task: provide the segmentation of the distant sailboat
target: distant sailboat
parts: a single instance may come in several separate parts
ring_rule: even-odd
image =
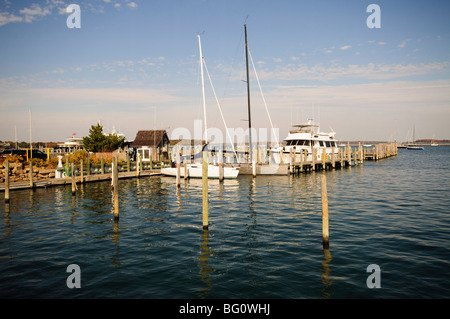
[[[424,148],[417,145],[415,139],[415,125],[413,128],[413,143],[409,144],[408,143],[407,149],[410,150],[423,150]]]
[[[440,145],[436,143],[435,138],[433,135],[433,139],[431,145],[432,146],[437,146]]]

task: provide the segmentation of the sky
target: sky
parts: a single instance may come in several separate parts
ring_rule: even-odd
[[[0,0],[0,141],[12,140],[30,141],[29,113],[33,141],[63,141],[74,133],[80,137],[88,135],[90,126],[102,121],[105,132],[121,131],[129,141],[134,139],[138,130],[167,129],[170,137],[179,127],[194,132],[195,121],[203,118],[198,35],[200,35],[205,64],[211,79],[211,84],[205,69],[205,85],[207,125],[225,132],[220,110],[228,127],[236,129],[248,127],[244,24],[247,28],[250,57],[250,91],[252,127],[271,130],[270,120],[279,131],[280,139],[286,138],[291,125],[311,118],[320,123],[321,131],[334,131],[338,140],[395,140],[400,141],[411,140],[414,126],[416,139],[430,138],[450,139],[450,40],[450,1],[384,0],[164,0],[62,0],[24,1]],[[80,28],[69,28],[67,22],[71,15],[66,10],[70,3],[80,5]],[[374,20],[374,11],[366,12],[369,4],[377,4],[380,10]],[[378,28],[369,28],[367,19],[380,22]]]

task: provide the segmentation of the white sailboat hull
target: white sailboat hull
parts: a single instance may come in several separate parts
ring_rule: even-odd
[[[188,178],[202,178],[202,164],[188,164],[186,169]],[[223,167],[223,179],[236,179],[239,174],[239,167]],[[213,165],[208,165],[208,178],[213,179],[219,179],[219,166]],[[177,167],[173,168],[165,168],[161,169],[161,174],[168,176],[177,177]],[[185,170],[184,166],[180,166],[180,177],[184,178]]]

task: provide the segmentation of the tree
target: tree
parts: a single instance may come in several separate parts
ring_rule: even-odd
[[[103,135],[103,126],[97,124],[96,126],[92,125],[89,131],[89,136],[83,138],[83,144],[86,150],[92,152],[111,152],[123,146],[124,144],[124,138],[119,138],[115,135]]]

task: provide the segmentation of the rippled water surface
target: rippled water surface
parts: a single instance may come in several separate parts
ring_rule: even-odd
[[[160,177],[120,180],[120,220],[116,224],[112,217],[111,184],[107,182],[80,185],[76,197],[72,196],[70,186],[62,186],[45,189],[12,191],[10,205],[0,202],[0,298],[306,298],[448,298],[450,294],[449,262],[450,252],[450,147],[440,146],[418,151],[400,150],[397,157],[326,173],[329,199],[330,249],[324,251],[322,247],[321,201],[320,172],[297,176],[243,177],[223,182],[209,180],[209,232],[202,231],[202,195],[201,180],[190,180],[177,190],[174,178]],[[66,284],[69,264],[78,264],[81,270],[81,288],[69,289]],[[366,282],[368,277],[367,266],[373,264],[380,265],[381,288],[368,289]]]

